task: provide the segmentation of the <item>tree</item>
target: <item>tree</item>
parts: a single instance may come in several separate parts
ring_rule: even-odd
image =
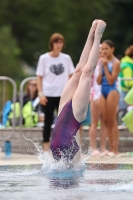
[[[62,33],[65,37],[66,41],[66,47],[65,52],[71,55],[75,64],[77,63],[83,47],[90,27],[92,22],[96,18],[102,18],[106,8],[108,7],[108,3],[104,0],[94,0],[96,1],[90,0],[75,0],[71,1],[71,0],[66,1],[58,0],[59,1],[51,0],[50,1],[44,0],[32,0],[32,4],[27,0],[22,0],[24,1],[18,0],[17,1],[11,0],[6,1],[1,9],[7,12],[1,12],[5,23],[9,23],[12,27],[13,33],[16,38],[17,38],[19,46],[22,50],[22,58],[27,61],[31,65],[36,66],[38,60],[38,56],[44,52],[48,51],[48,42],[49,38],[54,32],[58,32]]]
[[[110,39],[114,41],[116,49],[116,54],[123,53],[125,49],[129,44],[133,43],[132,28],[133,19],[132,14],[133,0],[94,0],[96,1],[90,0],[71,0],[64,1],[60,0],[57,1],[53,0],[32,0],[32,4],[27,0],[16,0],[18,1],[10,0],[5,0],[1,2],[0,13],[0,26],[8,25],[12,27],[12,34],[16,39],[21,50],[21,58],[31,65],[35,67],[37,63],[39,55],[43,53],[48,51],[48,45],[49,37],[55,32],[59,32],[64,35],[66,40],[66,44],[65,53],[70,54],[75,64],[77,63],[83,47],[90,27],[92,22],[96,18],[105,20],[107,23],[107,27],[102,39]]]
[[[22,75],[22,71],[20,67],[20,62],[18,57],[20,54],[21,53],[20,48],[19,48],[15,39],[11,34],[11,27],[7,26],[4,26],[0,28],[0,65],[1,69],[0,72],[0,76],[8,76],[12,78],[17,78],[17,79],[21,77]]]
[[[115,51],[116,55],[121,54],[123,55],[125,50],[129,45],[133,44],[133,26],[132,28],[133,20],[133,13],[132,15],[133,1],[131,0],[109,0],[110,7],[109,7],[108,11],[105,16],[107,23],[107,29],[105,33],[106,37],[106,38],[110,39],[114,42],[116,49]]]

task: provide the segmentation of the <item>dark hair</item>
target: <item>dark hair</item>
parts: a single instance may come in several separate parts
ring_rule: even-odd
[[[29,86],[32,82],[33,81],[37,80],[35,79],[36,80],[32,79],[34,80],[29,80],[27,85],[26,88],[26,94],[31,100],[31,93],[29,87]],[[38,95],[38,89],[36,87],[36,90],[32,97],[34,100]]]
[[[131,45],[126,49],[125,54],[126,55],[130,57],[133,58],[133,45]]]
[[[114,43],[110,40],[104,40],[102,43],[102,44],[105,43],[112,48],[114,48]]]
[[[57,41],[62,40],[63,44],[63,48],[62,49],[64,48],[65,42],[64,36],[59,33],[55,33],[50,37],[49,44],[49,49],[52,50],[53,50],[53,43],[55,42],[59,42]]]

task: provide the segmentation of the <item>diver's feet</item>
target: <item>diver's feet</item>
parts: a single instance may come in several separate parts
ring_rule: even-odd
[[[95,34],[95,37],[98,36],[102,37],[102,35],[106,27],[106,23],[102,20],[98,20],[97,23]]]
[[[97,29],[98,20],[96,18],[92,23],[92,25],[90,31],[91,36],[94,38],[96,27]]]

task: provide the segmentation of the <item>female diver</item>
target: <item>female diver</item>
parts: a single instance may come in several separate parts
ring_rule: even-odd
[[[85,45],[78,64],[77,65],[74,73],[66,85],[63,91],[60,102],[58,116],[56,124],[53,130],[50,144],[50,148],[52,152],[53,158],[58,161],[62,158],[66,160],[72,160],[76,154],[79,150],[79,146],[76,141],[75,135],[80,127],[82,121],[83,122],[86,116],[88,105],[90,94],[90,88],[91,78],[97,64],[98,58],[100,41],[103,33],[106,26],[105,22],[101,20],[94,20],[91,28]]]

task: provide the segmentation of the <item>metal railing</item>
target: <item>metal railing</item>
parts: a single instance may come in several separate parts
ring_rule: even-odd
[[[118,81],[119,87],[120,89],[120,83],[123,81],[133,81],[133,78],[124,78],[118,77]]]
[[[5,81],[8,81],[12,84],[13,88],[13,102],[15,106],[16,99],[17,89],[15,81],[11,78],[9,77],[4,76],[0,76],[0,81],[3,81],[4,82],[3,91],[4,94],[1,96],[3,96],[3,100],[4,102],[5,94],[5,89],[6,85],[5,87]],[[12,129],[13,127],[13,133],[15,129],[15,120],[13,120],[13,124]],[[15,117],[15,107],[14,105],[13,114],[14,119]]]
[[[123,81],[127,81],[125,80],[129,81],[132,81],[133,79],[133,78],[124,78],[118,77],[118,80]]]
[[[20,114],[19,125],[21,130],[22,128],[22,123],[23,125],[22,120],[23,120],[22,115],[23,100],[24,88],[25,84],[29,81],[31,80],[35,80],[37,79],[36,75],[35,77],[29,77],[24,79],[20,84],[19,90],[20,94]],[[4,82],[3,87],[3,93],[2,98],[4,102],[5,96],[5,87],[6,89],[5,81],[8,81],[12,83],[13,87],[13,103],[17,102],[16,101],[16,92],[17,94],[16,88],[16,84],[14,80],[12,78],[4,76],[0,76],[0,80]],[[122,78],[118,77],[118,81],[119,87],[120,89],[120,82],[123,81],[133,81],[133,78]],[[15,128],[15,120],[13,120],[13,131]],[[15,108],[14,106],[13,113],[14,119],[15,117]]]

